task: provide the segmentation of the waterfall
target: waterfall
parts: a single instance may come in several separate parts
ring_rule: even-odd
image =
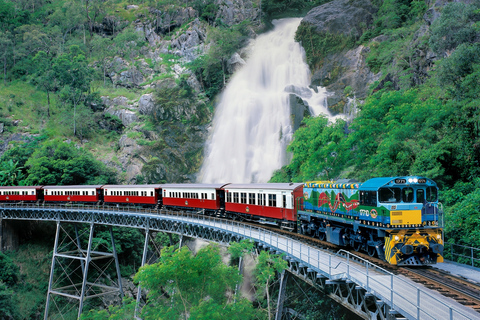
[[[245,65],[234,75],[221,96],[216,109],[203,164],[198,177],[199,181],[205,183],[219,183],[223,182],[244,183],[268,182],[273,172],[287,163],[286,147],[291,140],[293,132],[291,124],[289,94],[295,94],[308,104],[312,115],[324,114],[329,115],[326,105],[326,92],[319,87],[316,92],[310,88],[310,72],[305,60],[304,49],[293,39],[301,18],[290,18],[273,21],[274,29],[257,37],[249,46],[249,57]]]

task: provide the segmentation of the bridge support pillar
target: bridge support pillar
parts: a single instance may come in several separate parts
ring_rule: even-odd
[[[288,277],[288,273],[286,273],[284,269],[281,274],[280,283],[279,293],[278,297],[276,313],[275,318],[275,320],[281,320],[283,315],[283,311],[284,307],[283,307],[285,299],[286,287]]]
[[[150,232],[149,228],[145,228],[145,239],[141,264],[142,268],[145,265],[147,256],[149,239],[150,237]],[[134,315],[136,319],[137,315],[138,317],[138,312],[140,307],[141,299],[141,283],[139,283],[137,293],[136,303]]]
[[[94,245],[93,239],[95,227],[94,223],[89,223],[89,228],[84,228],[79,234],[78,225],[75,225],[75,233],[64,223],[57,221],[57,226],[49,281],[44,319],[48,319],[50,311],[52,317],[57,316],[62,319],[66,316],[72,317],[73,304],[78,304],[77,320],[79,319],[84,307],[85,302],[89,299],[113,294],[123,296],[120,271],[112,229],[109,227],[112,249],[110,250],[100,251],[99,245]],[[111,266],[114,265],[117,279],[111,279],[109,275]],[[107,285],[100,282],[106,279],[113,284]],[[87,249],[82,249],[82,243],[88,242]],[[95,270],[89,274],[89,269]],[[54,310],[50,310],[53,305]],[[88,239],[84,238],[88,235]]]

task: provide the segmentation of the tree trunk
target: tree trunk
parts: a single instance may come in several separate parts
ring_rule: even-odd
[[[46,92],[47,90],[47,117],[50,118],[50,100],[49,91],[47,88]]]

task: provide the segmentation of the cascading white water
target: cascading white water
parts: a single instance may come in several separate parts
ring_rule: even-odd
[[[292,137],[292,129],[290,115],[289,94],[294,93],[308,103],[312,114],[317,115],[321,113],[329,115],[326,105],[326,92],[319,89],[317,93],[309,88],[309,69],[305,62],[304,49],[293,39],[301,18],[291,18],[273,21],[274,29],[270,32],[260,35],[251,45],[251,52],[246,65],[234,75],[225,90],[216,109],[211,134],[206,146],[205,158],[199,176],[199,181],[205,183],[218,183],[223,182],[244,183],[267,182],[274,171],[286,164],[286,148]]]

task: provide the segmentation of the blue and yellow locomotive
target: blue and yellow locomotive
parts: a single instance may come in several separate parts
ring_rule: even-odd
[[[308,182],[304,184],[303,197],[298,205],[297,217],[298,221],[298,231],[338,245],[352,247],[358,251],[364,251],[372,256],[376,255],[394,265],[428,265],[443,261],[443,212],[439,209],[438,196],[438,189],[435,181],[422,177],[410,176],[408,177],[390,177],[374,178],[362,183],[353,183],[349,181],[325,182]]]

